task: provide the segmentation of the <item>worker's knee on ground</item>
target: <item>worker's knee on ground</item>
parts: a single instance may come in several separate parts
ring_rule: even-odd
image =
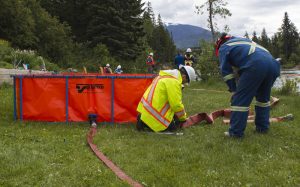
[[[178,120],[180,119],[174,117],[172,121],[169,125],[167,129],[164,131],[175,131],[181,128],[182,126],[182,122]]]
[[[138,114],[137,119],[136,128],[139,132],[140,131],[144,130],[144,127],[142,123],[140,117],[141,119],[141,114]]]

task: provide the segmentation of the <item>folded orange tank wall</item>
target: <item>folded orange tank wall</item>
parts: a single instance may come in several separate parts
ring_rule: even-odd
[[[14,77],[15,81],[14,97],[15,99],[14,103],[15,108],[14,115],[16,119],[32,121],[63,122],[73,122],[88,121],[87,117],[89,113],[94,113],[98,115],[98,122],[110,122],[114,123],[135,122],[137,113],[136,108],[145,90],[151,83],[154,75],[125,74],[127,75],[98,76],[94,75],[62,75],[52,76],[50,75],[36,76],[19,75]]]

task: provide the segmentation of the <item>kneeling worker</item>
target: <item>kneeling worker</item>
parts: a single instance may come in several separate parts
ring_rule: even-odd
[[[177,69],[171,70],[164,70],[160,71],[158,76],[153,80],[152,84],[148,87],[143,96],[137,108],[139,114],[137,118],[137,130],[144,130],[144,127],[148,127],[155,132],[164,131],[166,130],[171,131],[178,129],[187,117],[182,100],[182,84],[189,83],[195,80],[196,76],[193,68],[189,66],[181,66],[178,71]]]

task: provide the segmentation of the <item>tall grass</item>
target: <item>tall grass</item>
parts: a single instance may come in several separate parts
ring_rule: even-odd
[[[283,84],[281,88],[277,89],[277,92],[282,95],[296,95],[298,94],[298,90],[297,83],[300,82],[298,79],[293,80],[291,79],[292,80],[287,79],[287,80],[283,82]]]
[[[95,142],[101,150],[130,176],[147,186],[282,186],[300,186],[300,123],[299,117],[300,96],[280,96],[281,101],[277,107],[272,110],[272,116],[279,116],[288,113],[294,113],[295,121],[272,124],[270,133],[263,135],[253,133],[254,125],[248,124],[244,140],[228,139],[223,136],[223,132],[227,130],[229,126],[223,125],[219,119],[212,125],[202,124],[182,130],[183,136],[163,135],[147,132],[141,133],[136,131],[133,125],[108,125],[99,127],[99,131],[95,138]],[[128,186],[121,181],[93,155],[86,143],[86,134],[89,128],[88,124],[57,124],[13,121],[12,88],[0,88],[1,103],[0,108],[0,186]],[[230,94],[218,92],[203,90],[204,87],[210,90],[218,89],[225,92],[226,88],[213,84],[207,85],[196,83],[184,89],[184,103],[189,115],[201,112],[210,112],[216,109],[228,107]]]

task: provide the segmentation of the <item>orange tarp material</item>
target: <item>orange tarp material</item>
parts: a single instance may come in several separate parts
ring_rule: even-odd
[[[115,122],[129,122],[136,121],[137,112],[136,111],[137,106],[143,94],[152,81],[152,79],[115,79],[114,109],[114,118]],[[135,96],[132,95],[137,95]]]
[[[64,122],[75,122],[88,121],[87,117],[90,112],[98,115],[97,121],[102,122],[115,122],[120,123],[135,122],[137,114],[136,109],[139,102],[143,94],[154,78],[154,75],[148,74],[124,74],[118,75],[112,74],[103,76],[98,74],[69,74],[51,75],[46,75],[35,76],[25,75],[16,75],[15,88],[16,93],[15,98],[15,115],[17,119],[33,121]]]
[[[50,121],[65,121],[66,118],[65,113],[66,109],[65,108],[65,80],[60,78],[50,79],[52,78],[45,78],[41,79],[37,78],[23,78],[23,95],[22,93],[23,100],[23,119],[25,120]]]
[[[98,115],[97,121],[101,122],[107,122],[111,121],[111,106],[112,90],[111,85],[112,79],[99,79],[85,78],[83,79],[69,79],[69,121],[86,121],[88,113],[93,113]]]

